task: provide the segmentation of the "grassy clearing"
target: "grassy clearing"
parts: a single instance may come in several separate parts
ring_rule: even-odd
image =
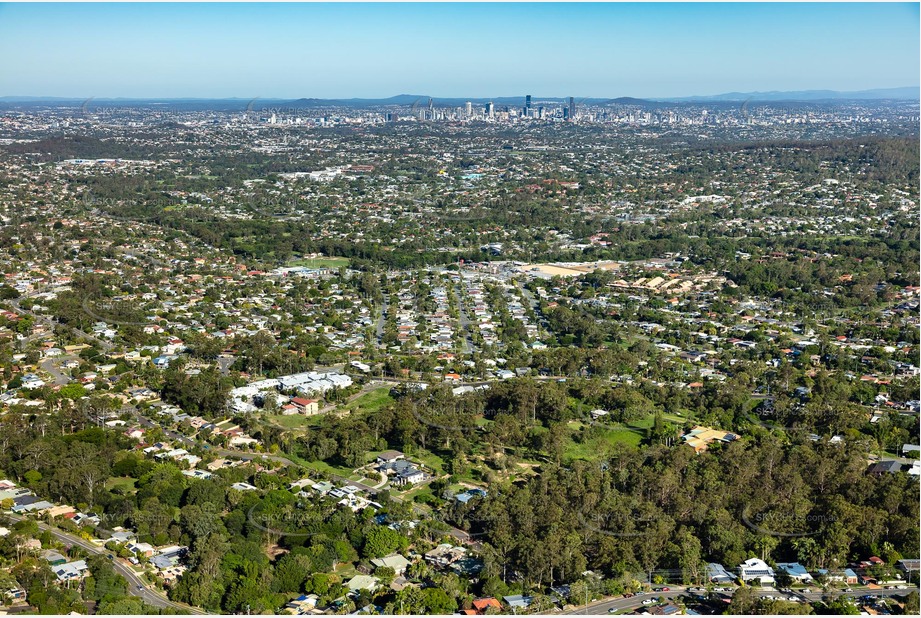
[[[338,466],[334,466],[322,461],[308,461],[301,458],[285,454],[284,456],[305,468],[306,469],[341,476],[346,478],[354,474],[354,471],[350,468]]]
[[[132,477],[115,477],[107,480],[105,485],[107,490],[112,490],[119,488],[126,492],[132,492],[136,490],[136,479]]]
[[[395,400],[389,394],[391,386],[385,386],[373,390],[357,398],[349,403],[347,407],[353,411],[360,412],[375,412],[385,407]]]
[[[444,472],[444,460],[439,456],[433,453],[426,451],[421,451],[407,456],[409,459],[417,461],[423,464],[429,469],[434,471],[436,475],[441,476]]]
[[[604,454],[610,446],[619,443],[623,443],[635,448],[639,446],[645,437],[644,427],[631,426],[619,426],[608,429],[600,436],[586,442],[577,442],[571,439],[565,445],[563,459],[568,462],[580,459],[590,461],[596,459]]]
[[[294,259],[288,262],[287,266],[292,267],[301,266],[309,268],[338,268],[349,265],[349,259],[342,257],[321,257],[317,258],[300,258]]]
[[[269,422],[275,425],[288,429],[298,429],[312,427],[316,427],[320,425],[322,421],[322,415],[318,415],[306,416],[297,414],[291,415],[272,415],[266,417]]]

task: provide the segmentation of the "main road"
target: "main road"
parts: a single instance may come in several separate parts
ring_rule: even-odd
[[[595,602],[562,613],[569,615],[594,615],[614,613],[630,609],[637,609],[644,606],[643,601],[654,598],[660,598],[664,601],[673,601],[680,597],[689,595],[683,588],[677,587],[668,592],[652,592],[637,594],[629,598],[620,597]],[[775,590],[771,591],[756,590],[755,595],[759,597],[772,596],[797,597],[798,601],[820,602],[823,597],[830,594],[847,596],[855,598],[871,594],[881,597],[900,596],[906,595],[918,587],[913,587],[903,590],[870,589],[865,587],[860,587],[848,592],[838,591],[831,591],[827,593],[820,590],[805,593],[794,590],[790,593],[782,593]],[[724,592],[731,597],[737,589]]]
[[[140,598],[146,603],[153,606],[163,608],[170,608],[194,614],[205,614],[207,613],[197,608],[169,600],[165,595],[148,587],[133,569],[117,560],[109,561],[117,573],[126,579],[129,585],[129,593]],[[73,545],[77,545],[88,552],[99,555],[112,553],[91,543],[82,538],[63,531],[40,521],[36,521],[40,530],[47,531],[62,542]],[[14,521],[22,521],[24,517],[8,513],[7,517]]]

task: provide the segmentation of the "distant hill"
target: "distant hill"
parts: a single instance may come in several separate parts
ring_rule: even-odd
[[[19,106],[76,106],[87,105],[90,110],[105,107],[138,107],[156,105],[168,105],[176,109],[193,110],[262,110],[278,107],[301,109],[331,107],[411,106],[417,103],[424,108],[432,98],[435,107],[461,107],[468,101],[479,106],[491,101],[498,107],[522,107],[525,103],[525,96],[499,97],[435,97],[419,94],[401,94],[386,98],[357,98],[339,99],[301,98],[292,100],[275,98],[221,98],[217,99],[195,98],[164,98],[148,99],[126,98],[95,98],[12,96],[0,96],[0,107]],[[750,100],[754,102],[810,102],[860,100],[899,100],[918,101],[921,97],[921,87],[900,87],[846,92],[827,90],[736,92],[713,95],[674,97],[639,98],[626,96],[617,98],[575,97],[576,105],[628,105],[649,108],[661,107],[682,103],[725,104]],[[552,97],[532,96],[532,105],[567,105],[570,97]]]
[[[685,102],[733,101],[743,101],[748,100],[765,102],[776,101],[818,101],[841,100],[921,100],[921,87],[901,87],[897,88],[876,89],[857,91],[811,90],[799,91],[736,92],[713,95],[665,98],[655,99],[662,101]]]

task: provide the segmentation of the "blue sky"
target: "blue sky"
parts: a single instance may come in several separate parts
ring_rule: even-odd
[[[736,4],[120,4],[94,4],[0,4],[0,96],[320,98],[383,97],[404,93],[446,97],[550,96],[653,97],[717,94],[730,91],[826,89],[847,90],[919,85],[919,5],[894,3]]]

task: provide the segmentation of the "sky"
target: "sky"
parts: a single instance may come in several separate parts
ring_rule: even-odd
[[[663,4],[589,3],[354,4],[350,3],[264,4],[232,3],[174,4],[36,4],[0,4],[0,96],[27,96],[167,98],[382,98],[404,93],[437,97],[562,96],[591,97],[671,97],[753,91],[826,89],[846,91],[919,85],[919,3],[874,3]]]

